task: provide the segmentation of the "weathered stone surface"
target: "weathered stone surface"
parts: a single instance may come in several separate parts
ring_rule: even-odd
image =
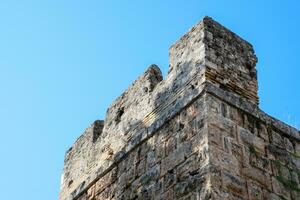
[[[257,60],[251,45],[210,18],[206,17],[170,47],[170,70],[164,81],[157,65],[151,65],[109,108],[104,121],[96,120],[74,144],[66,154],[61,186],[60,200],[162,199],[198,200],[219,199],[243,200],[286,199],[300,199],[300,136],[299,131],[269,116],[258,108],[257,81],[255,65]]]

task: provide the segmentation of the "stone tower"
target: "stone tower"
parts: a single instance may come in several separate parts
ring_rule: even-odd
[[[166,200],[170,199],[193,200],[219,199],[242,200],[259,200],[300,199],[300,131],[269,116],[258,108],[256,65],[257,60],[251,44],[206,16],[202,21],[193,27],[170,48],[170,68],[167,77],[163,80],[160,69],[152,64],[109,108],[104,121],[97,120],[83,133],[66,153],[59,200],[121,200],[133,199]]]

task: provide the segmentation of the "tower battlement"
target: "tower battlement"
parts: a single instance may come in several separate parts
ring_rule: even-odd
[[[257,74],[255,67],[257,60],[252,45],[210,18],[206,16],[202,21],[193,27],[174,44],[170,48],[170,66],[168,75],[164,80],[160,70],[156,65],[152,65],[119,97],[109,107],[104,121],[97,120],[80,136],[66,154],[59,200],[141,199],[281,199],[300,199],[300,134],[298,130],[269,116],[259,109]]]

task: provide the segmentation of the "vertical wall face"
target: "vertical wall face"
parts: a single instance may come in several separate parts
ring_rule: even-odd
[[[212,167],[211,175],[212,195],[212,199],[241,199],[262,200],[293,199],[295,200],[300,198],[300,186],[299,182],[300,178],[300,151],[299,132],[270,117],[248,105],[248,107],[241,106],[234,100],[229,101],[221,95],[217,97],[214,95],[208,95],[207,106],[209,115],[207,119],[208,127],[209,153],[210,163]],[[253,110],[250,114],[249,109]],[[231,96],[225,93],[226,96]]]
[[[130,152],[122,161],[112,168],[109,172],[94,183],[80,198],[83,199],[171,199],[191,198],[195,199],[199,198],[204,199],[209,197],[209,180],[208,169],[209,159],[207,131],[204,120],[204,111],[205,98],[203,97],[196,100],[167,122],[151,136]]]
[[[300,189],[299,181],[300,171],[300,140],[299,131],[272,118],[258,109],[257,80],[255,66],[257,60],[251,45],[213,20],[206,17],[173,45],[170,49],[170,69],[167,77],[163,81],[159,68],[153,65],[126,90],[108,109],[105,121],[96,121],[75,143],[66,155],[60,195],[60,200],[164,199],[193,199],[197,200],[214,199],[248,199],[252,200],[273,199],[300,199]]]

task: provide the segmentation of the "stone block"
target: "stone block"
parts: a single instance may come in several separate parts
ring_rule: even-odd
[[[164,176],[165,174],[168,170],[172,170],[174,167],[178,165],[185,160],[185,152],[184,148],[178,148],[166,157],[161,161],[161,176]]]
[[[285,149],[289,151],[290,152],[294,153],[294,147],[292,143],[288,138],[284,137],[284,143]]]
[[[267,147],[267,154],[270,159],[279,161],[280,162],[288,167],[292,168],[293,167],[291,155],[284,149],[277,147],[279,146],[271,145],[269,144]]]
[[[146,170],[150,169],[151,167],[155,165],[156,161],[155,156],[155,152],[153,151],[149,151],[151,152],[148,152],[146,159]]]
[[[270,130],[269,137],[270,135],[270,140],[271,144],[284,148],[284,140],[282,136],[277,132],[273,130]]]
[[[97,181],[95,185],[95,189],[96,193],[98,193],[102,191],[108,186],[114,182],[116,181],[117,177],[117,170],[118,169],[114,168],[113,169]]]
[[[263,200],[263,191],[261,187],[256,184],[252,183],[254,182],[249,181],[247,185],[248,185],[248,188],[249,200]]]
[[[209,140],[209,144],[211,144],[217,146],[222,149],[223,147],[223,142],[224,134],[222,134],[222,132],[219,127],[211,125],[209,125],[209,137],[208,135]]]
[[[156,147],[154,151],[155,155],[155,159],[157,163],[158,162],[163,158],[165,157],[165,147],[164,143],[160,140],[159,139],[161,139],[162,138],[158,138],[158,139],[156,142]]]
[[[263,138],[265,142],[269,142],[269,136],[267,127],[264,123],[260,122],[258,122],[258,134],[260,138],[261,136],[262,140]]]
[[[296,200],[300,199],[300,191],[296,190],[292,190],[294,191],[291,191],[291,199]]]
[[[146,159],[144,159],[140,160],[136,165],[136,168],[135,173],[136,171],[136,176],[139,177],[143,174],[145,173],[146,169]]]
[[[190,176],[186,179],[182,181],[176,183],[176,184],[174,187],[174,195],[176,199],[178,199],[192,193],[197,187],[202,185],[207,179],[208,178],[199,174],[196,175]]]
[[[271,160],[272,170],[274,176],[277,177],[275,176],[280,176],[284,177],[289,180],[290,180],[290,170],[287,166],[276,160]]]
[[[282,182],[279,181],[278,178],[274,177],[272,177],[272,189],[274,192],[274,193],[278,194],[278,195],[283,197],[288,200],[290,200],[291,199],[290,190],[283,185]]]
[[[166,140],[165,145],[165,155],[167,156],[175,150],[176,146],[176,138],[172,136]]]
[[[232,137],[230,138],[236,139],[236,127],[234,123],[228,119],[223,117],[214,115],[210,115],[208,122],[209,123],[209,130],[210,128],[211,127],[213,127],[213,129],[208,131],[210,131],[210,133],[217,132],[222,135],[225,136]]]
[[[242,168],[242,175],[264,186],[265,188],[270,189],[271,183],[270,179],[270,175],[266,172],[261,170],[254,167],[244,167],[246,168]]]
[[[265,157],[261,154],[257,152],[254,151],[256,150],[250,150],[250,152],[249,163],[253,166],[260,169],[265,171],[269,173],[271,173],[271,165],[269,159]]]
[[[160,166],[158,165],[156,165],[154,166],[143,174],[140,178],[139,180],[141,185],[147,185],[150,181],[154,181],[159,177],[160,173]]]
[[[232,106],[227,107],[229,108],[229,118],[235,123],[239,126],[242,126],[243,124],[243,119],[241,111],[234,107]]]
[[[210,162],[211,164],[219,167],[222,169],[224,169],[233,173],[239,173],[240,166],[238,160],[230,154],[216,148],[212,147],[211,146],[209,153]]]
[[[93,199],[95,196],[95,183],[94,185],[90,187],[87,191],[87,198],[89,199]]]
[[[237,143],[233,142],[231,142],[231,153],[239,162],[243,162],[243,146]]]
[[[173,188],[171,188],[163,194],[163,198],[161,199],[168,200],[173,200],[174,198],[174,193]]]
[[[300,156],[295,154],[290,154],[292,168],[294,168],[298,170],[300,170]]]
[[[277,195],[276,194],[264,189],[263,192],[263,200],[282,200],[282,197],[281,197]]]
[[[167,172],[163,178],[163,182],[162,187],[163,187],[163,191],[166,191],[176,183],[176,179],[177,179],[176,175],[175,170],[169,170],[171,171]]]
[[[240,141],[249,146],[254,148],[258,151],[264,153],[265,151],[265,144],[264,140],[256,136],[252,133],[245,129],[241,127],[238,127],[238,131],[239,141]]]
[[[295,153],[298,155],[300,155],[300,142],[295,142]]]
[[[222,187],[226,190],[232,193],[242,197],[247,195],[246,182],[244,179],[235,175],[230,174],[226,172],[223,172],[222,175]]]

